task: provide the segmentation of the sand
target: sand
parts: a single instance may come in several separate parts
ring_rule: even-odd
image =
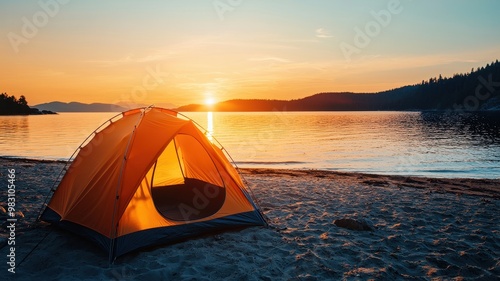
[[[498,280],[500,276],[500,228],[498,216],[500,209],[500,180],[442,179],[312,171],[260,169],[242,169],[242,173],[270,222],[271,228],[255,227],[196,238],[184,242],[141,250],[118,258],[114,264],[108,265],[107,254],[90,242],[70,233],[44,224],[34,222],[44,198],[64,164],[60,162],[0,159],[0,179],[7,185],[7,168],[16,169],[16,196],[19,221],[16,226],[16,274],[9,273],[5,264],[9,250],[3,238],[0,253],[3,265],[0,278],[10,280],[367,280]],[[345,218],[366,222],[374,231],[357,231],[336,226],[333,221]],[[7,237],[6,215],[0,208],[1,236]],[[2,191],[1,207],[6,208],[6,192]]]

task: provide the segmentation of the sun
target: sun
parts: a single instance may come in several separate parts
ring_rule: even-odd
[[[206,98],[205,101],[205,105],[210,106],[215,104],[215,99],[210,97],[208,98]]]

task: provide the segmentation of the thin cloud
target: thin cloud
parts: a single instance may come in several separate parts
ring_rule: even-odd
[[[335,37],[329,33],[330,32],[323,28],[319,28],[315,30],[315,33],[316,37],[321,38],[330,38]]]
[[[173,57],[174,53],[167,50],[161,51],[155,51],[150,54],[147,54],[143,56],[137,56],[130,54],[120,58],[112,60],[88,60],[84,62],[89,63],[95,64],[99,66],[106,67],[120,66],[129,64],[140,63],[158,62]]]
[[[275,62],[286,63],[291,62],[288,60],[283,58],[277,57],[257,57],[255,58],[251,58],[247,60],[252,61],[268,61]]]

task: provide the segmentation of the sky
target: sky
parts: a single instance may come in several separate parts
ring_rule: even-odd
[[[295,99],[321,92],[376,92],[420,82],[440,75],[449,76],[483,66],[500,58],[500,0],[465,1],[461,0],[408,0],[346,1],[250,0],[102,1],[52,0],[24,1],[2,0],[0,4],[0,92],[26,97],[30,105],[53,101],[90,103],[94,102],[167,106],[172,104],[178,106],[194,103],[204,103],[208,98],[215,102],[233,99]]]

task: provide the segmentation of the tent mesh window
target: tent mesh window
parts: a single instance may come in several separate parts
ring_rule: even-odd
[[[194,136],[179,134],[170,142],[152,167],[151,180],[151,194],[156,208],[161,215],[168,219],[178,221],[185,221],[196,220],[208,217],[214,214],[221,208],[225,201],[226,193],[223,180],[215,165],[207,152]]]

